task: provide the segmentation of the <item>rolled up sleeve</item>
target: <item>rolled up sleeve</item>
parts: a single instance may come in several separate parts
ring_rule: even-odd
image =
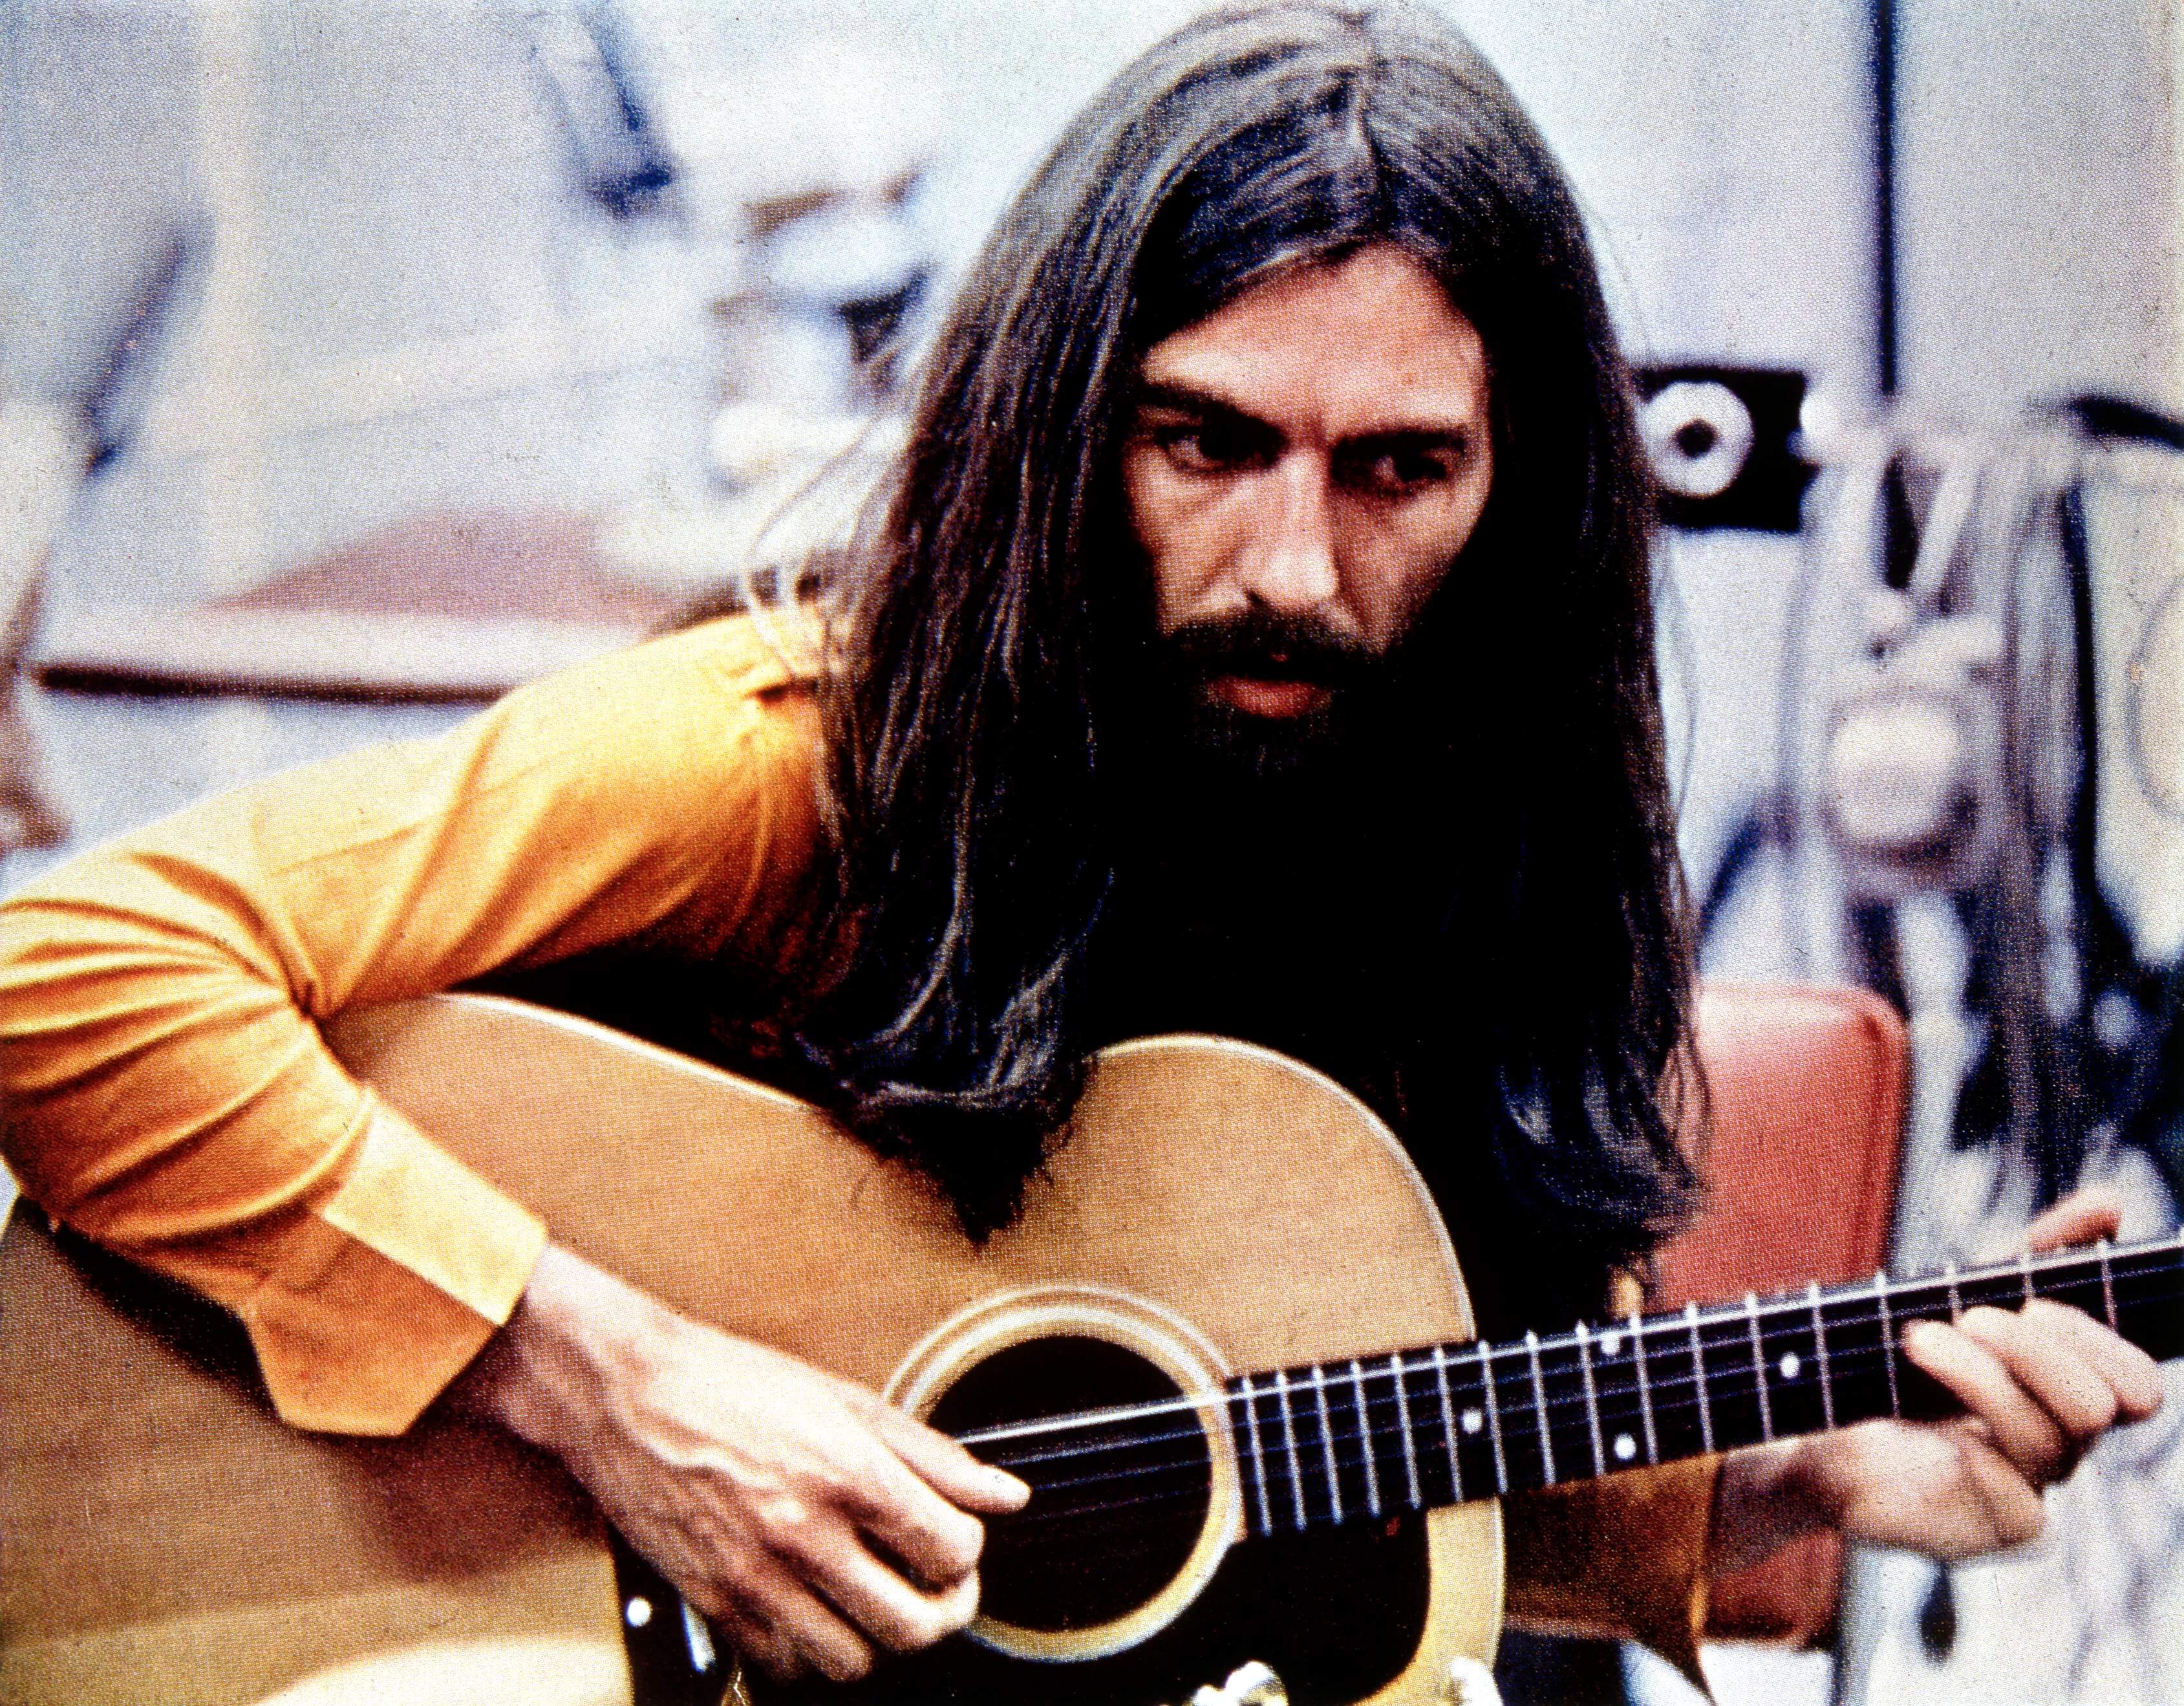
[[[801,665],[732,621],[652,643],[529,688],[436,740],[363,750],[207,802],[74,860],[0,906],[0,1081],[6,1157],[27,1196],[90,1238],[201,1291],[237,1313],[249,1330],[274,1404],[299,1426],[356,1433],[400,1432],[470,1360],[519,1298],[549,1229],[345,1073],[320,1040],[317,1025],[348,1006],[415,995],[632,939],[656,938],[696,956],[722,951],[764,924],[795,888],[816,842],[811,706]]]
[[[1697,1650],[1710,1606],[1708,1552],[1719,1460],[1702,1458],[1513,1497],[1505,1503],[1510,1620],[1540,1632],[1637,1640],[1668,1659],[1703,1688]]]

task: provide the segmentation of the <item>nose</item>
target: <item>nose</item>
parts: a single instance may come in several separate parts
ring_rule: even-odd
[[[1340,587],[1330,474],[1325,457],[1298,448],[1281,456],[1266,473],[1262,513],[1240,554],[1237,574],[1240,588],[1251,603],[1284,615],[1322,611],[1336,599]]]

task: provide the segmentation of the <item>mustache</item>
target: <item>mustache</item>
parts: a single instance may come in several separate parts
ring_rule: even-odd
[[[1229,674],[1269,679],[1302,681],[1335,689],[1358,683],[1385,661],[1384,655],[1363,640],[1336,629],[1320,617],[1254,611],[1231,617],[1209,618],[1185,624],[1163,637],[1164,650],[1188,674],[1200,682]]]

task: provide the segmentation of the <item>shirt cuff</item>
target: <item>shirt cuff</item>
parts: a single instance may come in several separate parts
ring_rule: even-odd
[[[282,1240],[276,1264],[238,1307],[276,1412],[292,1425],[328,1432],[388,1436],[404,1432],[508,1319],[548,1239],[543,1223],[418,1133],[409,1122],[375,1098],[367,1104],[365,1130],[341,1178],[310,1203],[309,1217]]]

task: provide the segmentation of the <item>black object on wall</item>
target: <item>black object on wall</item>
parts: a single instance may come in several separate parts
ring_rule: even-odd
[[[1662,520],[1683,529],[1737,528],[1795,534],[1800,528],[1803,494],[1818,471],[1798,451],[1799,420],[1808,387],[1807,376],[1797,370],[1693,363],[1641,365],[1636,371],[1641,432],[1660,487]]]

